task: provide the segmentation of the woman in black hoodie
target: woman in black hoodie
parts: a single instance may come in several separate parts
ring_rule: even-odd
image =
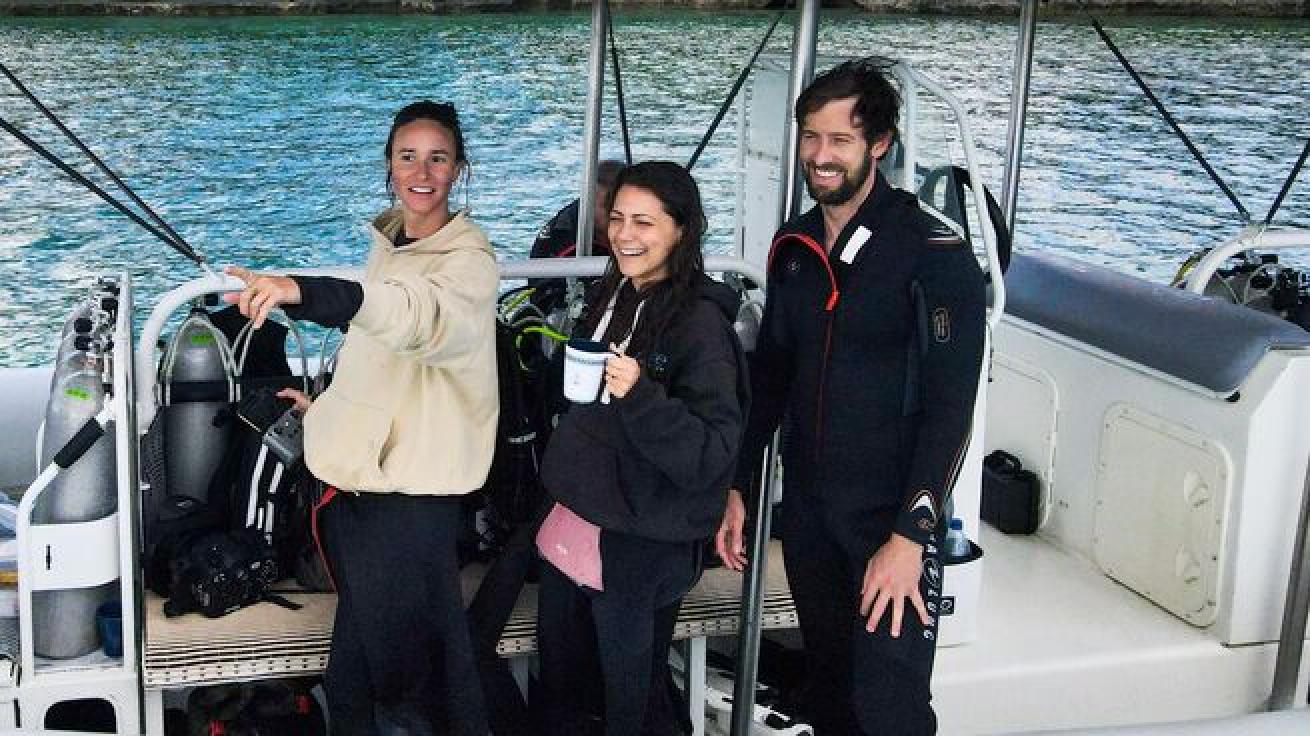
[[[608,233],[612,250],[608,271],[594,289],[574,335],[603,341],[614,353],[606,363],[603,394],[597,402],[573,405],[553,433],[543,461],[542,481],[556,502],[537,536],[537,548],[545,560],[539,597],[538,635],[546,733],[575,735],[595,730],[586,682],[602,681],[604,733],[627,736],[651,732],[648,701],[657,702],[679,604],[700,575],[702,542],[714,533],[733,471],[747,399],[743,356],[731,326],[738,300],[734,291],[704,275],[701,241],[706,225],[697,184],[683,167],[669,162],[646,162],[628,168],[618,177],[611,199]]]

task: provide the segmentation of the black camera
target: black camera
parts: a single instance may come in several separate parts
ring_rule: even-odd
[[[213,619],[265,599],[270,588],[279,578],[278,568],[272,547],[257,529],[242,529],[228,532],[217,531],[205,532],[195,537],[169,561],[169,598],[164,607],[165,616],[172,617],[195,611]]]

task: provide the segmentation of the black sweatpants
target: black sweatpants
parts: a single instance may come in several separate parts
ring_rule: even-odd
[[[890,637],[890,606],[874,634],[865,630],[867,621],[858,611],[864,573],[870,556],[890,537],[896,516],[895,508],[879,513],[851,514],[829,510],[818,500],[793,493],[785,494],[778,521],[788,581],[797,609],[805,651],[806,683],[800,698],[803,715],[813,723],[817,736],[925,736],[936,733],[936,718],[931,705],[930,682],[935,650],[937,612],[940,601],[941,569],[935,545],[925,548],[924,571],[920,579],[920,592],[935,623],[925,629],[912,605],[907,602],[899,638]]]
[[[542,693],[542,733],[548,736],[574,736],[602,732],[594,716],[603,712],[603,733],[609,736],[668,736],[676,728],[665,683],[669,651],[681,600],[700,576],[699,544],[659,542],[602,530],[601,542],[603,593],[577,585],[550,564],[543,562],[538,600],[538,647]],[[595,703],[595,682],[601,682],[601,704]]]
[[[368,493],[338,493],[318,510],[317,526],[339,598],[325,681],[332,735],[337,736],[427,736],[431,734],[487,735],[488,726],[461,593],[455,543],[461,515],[459,498]]]

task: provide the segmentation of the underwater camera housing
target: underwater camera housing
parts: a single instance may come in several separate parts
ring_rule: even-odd
[[[170,596],[164,607],[165,616],[174,617],[196,610],[208,618],[216,618],[248,605],[262,601],[279,576],[273,549],[257,529],[244,529],[230,532],[208,532],[194,538],[181,555],[170,561]]]
[[[289,468],[295,466],[303,457],[303,426],[301,414],[294,408],[286,408],[285,400],[278,398],[273,391],[261,387],[243,396],[236,409],[236,414],[244,423],[262,435],[262,442]]]

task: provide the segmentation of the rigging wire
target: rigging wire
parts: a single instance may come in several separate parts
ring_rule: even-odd
[[[783,10],[776,17],[748,62],[741,71],[729,93],[717,112],[716,116],[699,143],[686,165],[688,172],[693,168],[719,126],[746,80],[756,61],[768,43],[785,14]]]
[[[626,163],[630,167],[633,163],[633,159],[620,66],[617,46],[615,38],[612,12],[607,12],[606,17],[610,51],[615,80],[617,102]]]
[[[0,71],[31,104],[51,122],[73,143],[134,202],[174,241],[194,256],[193,260],[199,259],[196,263],[201,263],[204,259],[198,255],[191,245],[144,201],[70,129],[29,90],[7,66],[0,62]]]
[[[1245,222],[1251,222],[1250,213],[1195,146],[1190,139],[1110,38],[1097,19],[1091,18],[1091,24],[1103,41],[1174,132],[1182,141],[1188,150],[1236,208]]]
[[[1270,224],[1273,218],[1300,172],[1310,154],[1310,138],[1308,138],[1302,151],[1263,221],[1265,225]]]
[[[0,127],[57,168],[166,244],[202,267],[208,269],[203,259],[186,245],[175,241],[118,200],[91,181],[4,119],[0,117]]]

